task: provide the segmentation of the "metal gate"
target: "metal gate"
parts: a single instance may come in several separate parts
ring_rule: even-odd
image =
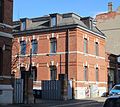
[[[15,79],[14,86],[14,93],[13,100],[14,98],[14,103],[23,103],[23,79]]]
[[[42,82],[42,99],[57,100],[68,99],[72,99],[72,81],[67,81],[53,80],[45,80],[43,81]]]
[[[49,99],[54,100],[61,99],[61,81],[57,80],[58,81],[54,80],[48,81],[50,80],[46,81],[48,80],[44,81],[42,81],[42,99]]]

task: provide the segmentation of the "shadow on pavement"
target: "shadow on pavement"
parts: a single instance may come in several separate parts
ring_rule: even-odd
[[[96,105],[103,105],[104,102],[106,98],[101,97],[99,98],[91,98],[76,100],[65,100],[67,101],[63,100],[48,100],[36,99],[36,103],[32,104],[18,104],[4,105],[0,105],[0,107],[62,107],[60,106],[65,107],[71,107],[75,105],[82,105],[79,107],[82,107],[83,104],[84,106],[85,107],[86,104],[86,107],[92,107],[96,107]],[[90,106],[90,104],[95,104],[95,106],[94,105]],[[101,107],[103,106],[98,106]]]

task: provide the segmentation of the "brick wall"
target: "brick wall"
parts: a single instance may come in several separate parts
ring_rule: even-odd
[[[2,32],[1,34],[0,37],[0,47],[2,50],[2,54],[3,58],[2,56],[3,60],[0,62],[2,62],[1,67],[2,67],[1,74],[3,76],[0,82],[2,84],[7,83],[5,84],[9,84],[10,81],[9,81],[11,74],[11,56],[12,50],[11,52],[12,48],[12,38],[7,37],[6,35],[10,35],[7,33],[11,33],[12,29],[6,27],[2,28],[4,27],[0,27],[0,32]],[[13,0],[3,0],[4,3],[2,4],[4,4],[3,9],[4,7],[3,11],[4,9],[3,14],[3,21],[0,23],[6,23],[4,24],[12,25],[12,19],[13,15],[12,11],[13,7]],[[3,78],[7,78],[8,79],[3,79]],[[4,33],[4,35],[2,35],[2,33]]]
[[[107,82],[107,69],[105,59],[105,39],[102,38],[95,35],[79,29],[80,28],[75,28],[77,29],[70,29],[69,32],[69,62],[68,75],[69,79],[74,78],[75,78],[76,81],[80,81],[84,81],[84,78],[83,65],[87,64],[89,66],[88,69],[89,73],[88,74],[88,81],[92,81],[95,83],[96,83],[95,76],[95,66],[98,66],[99,68],[99,82],[101,82],[100,86],[107,86],[103,83]],[[56,65],[57,69],[57,74],[60,74],[60,70],[61,68],[61,73],[65,73],[66,69],[66,58],[65,54],[66,46],[66,30],[62,30],[64,31],[58,31],[54,32],[54,34],[57,39],[57,54],[52,56],[47,56],[47,55],[50,51],[50,40],[52,33],[52,32],[45,33],[39,34],[33,34],[25,36],[26,35],[21,35],[27,42],[27,54],[26,56],[30,53],[30,47],[32,36],[33,35],[35,35],[37,40],[38,40],[38,55],[34,56],[33,55],[32,62],[36,63],[35,64],[36,67],[37,65],[37,81],[44,80],[49,80],[50,78],[50,68],[49,68],[51,60],[52,61],[54,61],[54,65]],[[18,54],[20,50],[19,47],[20,45],[18,41],[19,41],[19,37],[15,36],[15,41],[13,47],[13,58],[17,52]],[[88,41],[88,54],[84,54],[83,49],[83,38],[85,37],[89,38]],[[19,61],[21,63],[23,63],[23,66],[28,67],[29,63],[29,57],[22,57]],[[96,40],[97,41],[99,42],[99,56],[95,56],[94,44]],[[16,72],[16,77],[19,77],[19,73],[18,68],[14,69]],[[79,84],[78,82],[77,86],[81,86],[81,83]],[[61,62],[60,59],[60,53],[61,55]],[[83,86],[84,82],[82,84]]]

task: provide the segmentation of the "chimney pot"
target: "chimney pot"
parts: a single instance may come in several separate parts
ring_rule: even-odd
[[[108,5],[108,12],[112,12],[112,2],[109,2]]]

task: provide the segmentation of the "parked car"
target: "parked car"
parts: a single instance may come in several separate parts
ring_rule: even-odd
[[[103,106],[104,107],[120,107],[120,96],[118,95],[114,96],[111,96],[107,98]]]
[[[33,89],[33,94],[35,98],[42,98],[42,90]]]
[[[120,95],[120,84],[115,85],[111,90],[110,89],[109,96],[117,95]]]

